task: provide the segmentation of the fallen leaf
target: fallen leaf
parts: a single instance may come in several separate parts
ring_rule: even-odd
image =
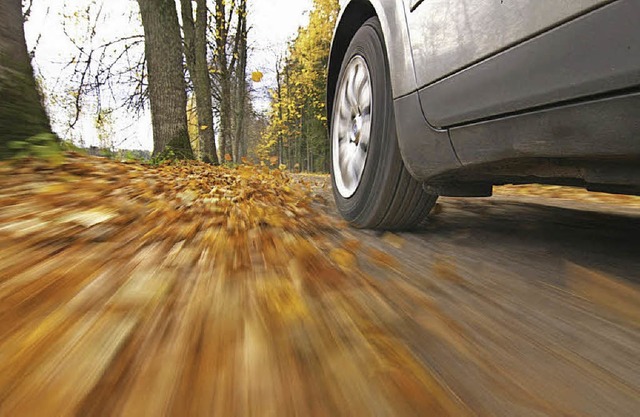
[[[329,254],[330,259],[339,266],[343,268],[348,269],[355,267],[357,264],[357,258],[353,254],[348,251],[344,249],[332,249]]]
[[[396,259],[390,255],[375,248],[371,248],[368,250],[368,254],[371,258],[374,264],[380,267],[397,267],[398,263]]]
[[[382,238],[385,242],[398,249],[401,249],[404,245],[404,239],[396,234],[389,232],[385,232],[382,237]]]

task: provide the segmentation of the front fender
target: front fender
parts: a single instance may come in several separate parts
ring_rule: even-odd
[[[333,98],[335,86],[340,68],[349,43],[360,26],[370,17],[377,16],[381,23],[390,70],[393,95],[394,99],[408,94],[418,89],[414,68],[407,25],[405,3],[401,0],[340,0],[341,9],[334,32],[329,61],[328,97]]]

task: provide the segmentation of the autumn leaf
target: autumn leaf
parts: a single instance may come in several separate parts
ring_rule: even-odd
[[[254,71],[253,73],[252,71],[251,77],[252,81],[257,83],[261,81],[263,77],[263,73],[259,71]]]
[[[349,269],[355,267],[357,264],[357,258],[353,254],[348,251],[344,249],[332,249],[329,254],[330,259],[339,266],[345,269]]]
[[[399,236],[395,234],[390,232],[387,232],[383,234],[382,239],[389,244],[394,247],[398,249],[401,249],[404,245],[404,239]]]
[[[398,263],[395,258],[388,254],[377,249],[371,248],[368,251],[368,255],[369,255],[374,264],[380,267],[396,267]]]
[[[224,157],[225,161],[229,162],[232,161],[232,156],[229,154],[225,154]]]
[[[343,248],[353,253],[360,249],[362,245],[361,241],[357,239],[351,238],[347,238],[343,243]]]

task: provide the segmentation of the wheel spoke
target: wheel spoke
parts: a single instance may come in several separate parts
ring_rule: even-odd
[[[351,158],[350,169],[351,178],[357,183],[359,181],[361,173],[361,170],[359,169],[359,165],[356,163],[357,153],[356,154],[352,154]]]
[[[337,122],[338,133],[338,137],[340,140],[345,139],[347,139],[349,132],[349,126],[348,119],[343,118],[339,118]]]
[[[343,158],[341,158],[341,170],[343,174],[343,178],[346,174],[347,178],[344,179],[351,179],[351,168],[353,164],[352,163],[352,153],[348,148],[347,150],[347,146],[344,146],[345,149]]]
[[[348,143],[345,138],[345,140],[341,140],[341,142],[339,148],[339,156],[341,161],[346,161],[348,158]]]
[[[357,108],[358,104],[358,100],[355,81],[356,81],[357,71],[357,66],[350,71],[349,76],[347,82],[346,90],[347,100],[352,108],[353,109]]]
[[[358,98],[359,104],[363,104],[360,100],[361,94],[363,89],[368,83],[367,77],[364,69],[362,66],[358,66],[359,70],[354,77],[354,86],[356,95]]]
[[[362,86],[358,92],[358,101],[360,105],[360,109],[363,114],[367,114],[370,112],[371,96],[370,84],[368,80]]]
[[[365,146],[365,151],[368,150],[369,140],[371,132],[370,133],[371,126],[371,122],[369,117],[367,117],[363,119],[362,129],[361,127],[360,146]]]
[[[339,112],[340,117],[346,119],[351,117],[351,108],[350,99],[345,88],[340,99],[339,106],[340,107]]]
[[[363,148],[359,146],[356,150],[352,157],[352,165],[357,168],[358,171],[361,172],[366,160],[366,152]]]

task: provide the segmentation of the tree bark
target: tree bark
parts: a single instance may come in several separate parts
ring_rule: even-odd
[[[22,5],[21,0],[0,0],[0,60],[0,158],[5,158],[11,155],[8,142],[17,141],[23,141],[28,138],[43,133],[51,134],[51,126],[36,84],[31,63],[26,44],[23,24]]]
[[[186,103],[186,88],[183,71],[183,57],[180,30],[177,15],[176,6],[174,0],[138,0],[143,24],[145,39],[145,51],[148,69],[149,85],[149,97],[151,109],[154,147],[153,155],[161,155],[170,148],[177,158],[193,159],[193,154],[188,135],[187,126]]]
[[[215,7],[216,39],[216,54],[217,66],[220,88],[220,132],[218,145],[220,150],[220,156],[224,159],[226,154],[232,155],[231,144],[231,85],[230,74],[227,57],[227,46],[229,26],[226,16],[225,0],[215,0]],[[231,8],[235,7],[232,3]]]
[[[207,11],[206,0],[196,0],[197,8],[196,12],[195,35],[195,54],[196,58],[195,81],[196,100],[200,129],[204,143],[204,148],[205,154],[210,158],[211,162],[217,165],[219,162],[215,146],[215,136],[213,114],[212,101],[211,80],[209,74],[209,67],[207,59],[207,41],[206,37],[207,23]]]
[[[246,5],[246,0],[240,0],[238,11],[237,28],[236,36],[238,36],[237,48],[238,60],[236,71],[236,129],[234,137],[235,144],[234,155],[235,162],[239,163],[243,155],[244,129],[244,124],[246,92],[247,87],[246,80],[247,54],[247,23],[246,18],[247,14]]]
[[[276,83],[277,102],[279,103],[278,110],[278,115],[280,123],[284,122],[283,121],[282,99],[281,76],[279,62],[280,64],[280,57],[276,62]],[[283,163],[284,156],[283,147],[284,147],[283,140],[283,136],[280,128],[278,131],[278,163],[279,165]]]
[[[207,24],[207,15],[206,0],[196,0],[196,14],[194,22],[191,0],[181,0],[185,51],[187,67],[193,83],[196,102],[196,111],[198,119],[198,133],[204,160],[217,165],[219,162],[215,147],[215,135],[213,119],[211,84],[208,67],[206,34]]]

